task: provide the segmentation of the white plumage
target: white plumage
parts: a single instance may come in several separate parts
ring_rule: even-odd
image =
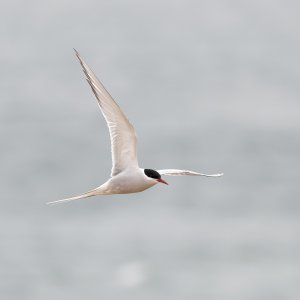
[[[151,169],[145,169],[139,168],[137,158],[137,140],[135,130],[133,126],[117,104],[90,68],[84,61],[76,50],[74,49],[85,74],[88,82],[96,98],[100,108],[109,128],[111,142],[112,162],[111,178],[107,182],[96,188],[80,195],[48,203],[49,204],[59,203],[99,195],[124,194],[140,192],[153,186],[159,182],[166,184],[168,183],[161,178],[161,175],[183,175],[206,176],[221,176],[224,174],[214,174],[210,175],[186,170],[169,169],[156,171]]]

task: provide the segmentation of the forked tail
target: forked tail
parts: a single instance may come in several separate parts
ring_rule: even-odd
[[[81,194],[77,196],[72,197],[63,199],[50,202],[46,203],[49,205],[57,204],[65,202],[73,201],[74,200],[78,200],[84,198],[93,196],[102,194],[99,189],[100,188],[96,188],[96,189],[91,190],[85,193]]]

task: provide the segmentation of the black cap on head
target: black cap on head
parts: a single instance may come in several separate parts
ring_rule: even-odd
[[[156,179],[160,179],[161,177],[161,175],[156,171],[152,169],[144,169],[144,171],[145,175],[151,178]]]

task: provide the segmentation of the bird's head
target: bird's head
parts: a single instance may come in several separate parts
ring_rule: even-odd
[[[158,182],[163,183],[167,185],[169,184],[164,180],[162,179],[160,174],[156,171],[152,169],[144,169],[144,174],[148,177]]]

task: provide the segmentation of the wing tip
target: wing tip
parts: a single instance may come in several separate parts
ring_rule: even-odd
[[[213,174],[210,176],[216,177],[220,177],[224,175],[224,173],[216,173],[218,174]]]
[[[206,174],[201,173],[197,174],[200,176],[211,177],[220,177],[224,175],[224,173],[209,174]]]

